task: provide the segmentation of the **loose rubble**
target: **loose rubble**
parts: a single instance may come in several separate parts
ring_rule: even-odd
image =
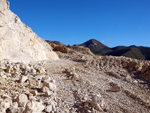
[[[147,113],[150,111],[150,107],[149,86],[145,83],[150,81],[149,77],[150,63],[149,61],[141,61],[133,59],[122,57],[117,57],[107,56],[105,57],[99,57],[96,59],[88,59],[88,57],[84,58],[80,63],[79,57],[78,60],[71,59],[74,61],[66,59],[58,61],[52,61],[36,62],[32,64],[15,63],[8,60],[4,60],[0,61],[0,112],[3,113],[54,113],[52,112],[61,113],[65,112],[68,113],[92,113],[105,112],[109,113],[113,112],[117,112],[129,113],[134,111],[138,113],[141,111]],[[143,82],[144,84],[139,84]]]

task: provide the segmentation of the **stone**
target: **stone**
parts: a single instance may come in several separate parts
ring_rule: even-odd
[[[56,108],[54,104],[52,104],[52,110],[55,111],[56,111]]]
[[[34,95],[38,95],[38,94],[37,90],[31,90],[30,93],[32,93]]]
[[[3,104],[5,109],[9,108],[12,104],[12,99],[10,98],[6,98],[3,100]]]
[[[24,107],[20,107],[19,106],[18,111],[17,113],[24,113],[25,109]]]
[[[20,83],[24,83],[28,78],[28,76],[22,76],[20,80]]]
[[[147,71],[148,67],[147,65],[143,65],[141,71],[142,74]]]
[[[118,86],[118,84],[111,82],[109,83],[111,87],[109,90],[110,91],[114,92],[118,92],[122,89]]]
[[[43,86],[41,90],[43,90],[41,91],[45,93],[47,89],[48,91],[49,89],[49,88],[45,86]]]
[[[105,73],[111,76],[113,76],[117,78],[120,78],[120,75],[114,71],[112,70],[110,70]]]
[[[50,113],[52,110],[52,105],[47,105],[49,106],[46,106],[44,110],[46,111],[44,112]]]
[[[13,103],[12,104],[10,108],[9,106],[9,111],[8,109],[9,113],[18,113],[18,104],[19,103],[15,102]]]
[[[0,107],[0,113],[6,113],[6,109],[2,107]]]
[[[46,93],[45,94],[45,96],[49,96],[53,94],[52,90],[51,92],[48,87],[44,86],[43,88],[42,86],[42,92]]]
[[[102,107],[104,107],[104,101],[100,94],[98,95],[94,95],[92,98],[92,100],[87,100],[87,102],[91,104],[92,108],[93,107],[100,112],[104,112],[103,111]]]
[[[31,72],[35,74],[36,74],[36,70],[33,68],[31,68]]]
[[[10,73],[12,69],[12,65],[8,65],[6,69],[6,72],[9,73]]]
[[[40,68],[39,67],[37,71],[41,74],[42,74],[46,73],[45,69],[41,67]]]
[[[148,70],[144,73],[143,79],[144,78],[146,80],[150,81],[150,69]]]
[[[150,69],[146,71],[145,74],[146,75],[150,75]]]
[[[35,96],[31,95],[29,97],[30,102],[32,99],[32,101],[36,101],[37,99],[36,100]]]
[[[34,101],[29,101],[31,102],[28,102],[25,109],[25,113],[41,113],[44,109],[45,107],[42,103]]]
[[[17,100],[19,107],[25,107],[27,102],[28,102],[28,97],[24,94],[19,94],[16,100]]]
[[[36,81],[41,81],[43,77],[42,76],[41,74],[35,76]]]
[[[72,78],[71,79],[75,80],[79,79],[79,75],[76,73],[74,74],[72,74]]]
[[[54,91],[56,91],[56,85],[53,83],[46,81],[43,83],[43,86],[45,86],[49,88],[49,90]]]
[[[104,100],[100,94],[96,95],[95,94],[92,98],[92,102],[97,103],[99,103],[101,107],[104,107]]]
[[[53,94],[53,92],[49,90],[46,90],[45,95],[45,96],[49,96]]]
[[[45,81],[50,82],[51,81],[51,77],[47,76],[43,76],[42,79],[43,83]]]
[[[15,101],[16,98],[17,100],[18,94],[14,94],[12,97]]]

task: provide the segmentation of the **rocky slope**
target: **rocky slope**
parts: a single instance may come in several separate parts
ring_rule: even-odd
[[[58,53],[58,51],[63,53],[74,54],[77,52],[80,52],[86,54],[94,55],[90,50],[89,48],[81,46],[76,45],[72,46],[67,45],[69,46],[67,46],[58,41],[46,41],[52,48],[52,49]]]
[[[53,59],[55,60],[58,59],[58,56],[53,52],[51,48],[44,40],[40,38],[27,26],[23,23],[21,21],[18,16],[13,13],[9,10],[9,2],[8,2],[5,0],[0,0],[0,46],[0,59],[8,59],[12,61],[16,61],[26,62],[42,60]]]
[[[138,60],[133,59],[124,57],[104,56],[97,56],[88,54],[78,51],[74,51],[73,54],[67,53],[63,53],[59,51],[60,60],[48,60],[40,61],[38,60],[42,60],[37,58],[38,62],[34,62],[26,64],[21,62],[14,62],[7,59],[3,60],[0,60],[0,113],[149,113],[150,111],[150,61]],[[8,6],[5,0],[0,0],[0,10],[4,5],[7,11]],[[28,57],[24,60],[31,60]],[[5,26],[3,26],[1,30],[3,30]],[[48,54],[52,55],[51,54],[50,50]]]
[[[117,57],[109,56],[103,57],[93,56],[80,53],[68,58],[64,57],[57,61],[47,60],[47,61],[29,64],[17,63],[11,62],[7,60],[0,61],[0,112],[3,113],[99,113],[103,112],[110,113],[150,113],[150,89],[149,85],[150,77],[150,62],[146,61],[141,61],[123,57]],[[62,53],[62,56],[69,55]]]

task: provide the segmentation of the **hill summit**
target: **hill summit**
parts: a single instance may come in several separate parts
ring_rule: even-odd
[[[80,45],[86,47],[87,47],[94,53],[103,49],[108,49],[110,48],[100,42],[94,39],[91,39],[87,41]]]

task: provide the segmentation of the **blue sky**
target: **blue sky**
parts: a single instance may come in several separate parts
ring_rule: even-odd
[[[22,21],[34,31],[37,35],[46,40],[59,41],[67,45],[80,44],[90,39],[95,39],[110,47],[122,45],[127,46],[133,45],[142,46],[150,46],[150,0],[8,0],[10,3],[10,8],[13,12],[19,16]]]

